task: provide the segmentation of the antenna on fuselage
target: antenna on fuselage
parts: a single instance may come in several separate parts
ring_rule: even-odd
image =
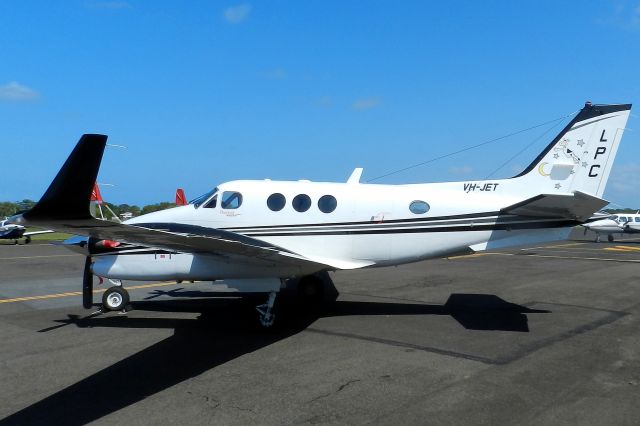
[[[363,172],[363,168],[355,168],[350,176],[347,181],[347,184],[359,184]]]

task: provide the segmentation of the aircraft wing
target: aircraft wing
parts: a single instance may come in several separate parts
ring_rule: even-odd
[[[95,238],[101,240],[110,240],[179,252],[198,253],[237,258],[241,256],[246,263],[259,263],[268,262],[314,269],[353,269],[371,265],[371,262],[366,262],[325,259],[313,259],[267,243],[263,241],[232,232],[216,229],[197,226],[172,223],[156,223],[131,225],[89,218],[74,220],[46,220],[42,223],[36,218],[30,218],[29,223],[40,223],[57,231]]]
[[[44,230],[42,231],[38,231],[26,232],[22,235],[25,236],[29,236],[43,234],[49,233],[53,233],[56,231],[52,230]]]
[[[148,247],[165,249],[180,252],[199,253],[238,258],[248,263],[269,262],[298,266],[307,269],[353,269],[371,265],[372,262],[353,260],[313,259],[267,243],[261,240],[228,231],[185,224],[167,223],[139,224],[131,225],[94,219],[89,212],[89,200],[98,172],[106,144],[107,137],[103,135],[83,135],[78,143],[39,202],[31,210],[10,219],[14,223],[33,226],[104,240],[114,240]]]
[[[542,194],[512,205],[501,210],[501,213],[508,214],[513,214],[521,216],[559,218],[564,218],[582,221],[586,221],[596,212],[608,204],[609,202],[600,198],[578,191],[570,194]]]

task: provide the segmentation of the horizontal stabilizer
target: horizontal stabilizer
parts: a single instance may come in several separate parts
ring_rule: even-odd
[[[501,214],[511,214],[523,216],[559,218],[565,218],[574,220],[585,221],[589,219],[593,214],[608,204],[609,202],[600,198],[578,191],[576,191],[572,194],[542,194],[512,205],[501,210]]]

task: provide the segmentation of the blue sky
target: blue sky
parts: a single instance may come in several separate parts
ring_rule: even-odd
[[[104,199],[116,203],[146,204],[173,199],[176,186],[184,187],[190,199],[226,180],[263,178],[344,181],[356,166],[364,167],[364,180],[575,112],[589,99],[596,103],[633,103],[640,109],[640,1],[453,1],[449,2],[315,1],[123,1],[75,0],[63,1],[0,1],[0,143],[4,159],[0,174],[0,201],[40,197],[82,133],[106,133],[110,143],[128,147],[107,149],[98,181],[115,185],[103,188]],[[473,150],[378,180],[383,184],[482,179],[546,131],[545,136],[492,176],[508,177],[526,166],[561,127],[546,126]],[[640,208],[640,113],[636,113],[622,142],[605,197],[621,205]]]

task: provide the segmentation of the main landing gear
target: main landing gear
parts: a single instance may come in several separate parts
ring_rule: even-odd
[[[255,306],[258,313],[258,318],[260,325],[266,328],[270,327],[274,324],[275,316],[272,312],[275,301],[277,295],[276,291],[270,291],[269,295],[266,303]]]
[[[109,288],[103,293],[102,302],[102,309],[105,311],[125,311],[126,307],[129,302],[130,298],[127,290],[122,287],[122,283],[118,280],[109,280],[116,285]]]

